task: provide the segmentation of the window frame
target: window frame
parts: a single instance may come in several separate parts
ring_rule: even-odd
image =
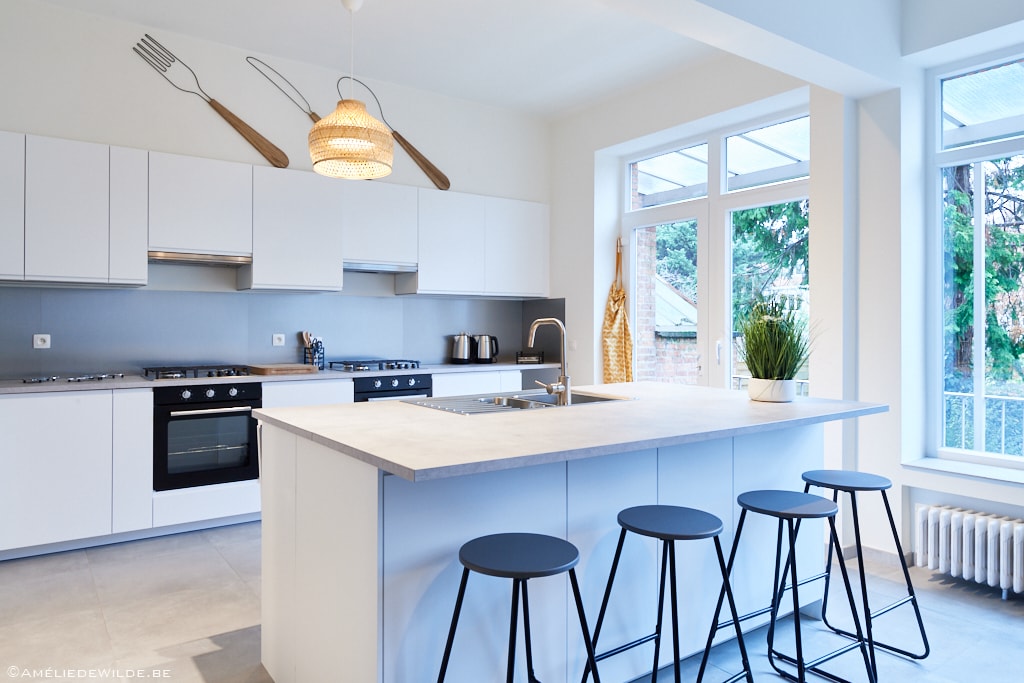
[[[668,144],[660,144],[620,158],[620,166],[623,208],[620,218],[620,236],[629,249],[627,286],[631,326],[636,327],[636,230],[683,220],[696,220],[698,233],[698,344],[701,361],[701,385],[724,388],[732,387],[732,296],[732,212],[754,207],[806,199],[810,197],[810,174],[795,178],[780,180],[738,189],[728,189],[725,167],[726,139],[730,136],[810,115],[809,103],[767,111],[762,115],[674,140]],[[706,195],[651,207],[632,208],[630,166],[635,162],[674,150],[690,147],[707,142],[708,148],[708,191]],[[717,291],[712,296],[710,288],[717,285]]]
[[[927,72],[926,111],[927,120],[926,207],[925,217],[929,239],[926,245],[927,327],[924,344],[927,367],[926,388],[927,393],[925,443],[925,457],[937,460],[992,467],[1005,470],[1024,470],[1024,457],[944,446],[945,405],[943,312],[944,214],[942,187],[942,172],[947,168],[1024,154],[1024,129],[997,140],[983,140],[944,149],[943,114],[942,86],[944,79],[1024,58],[1024,52],[1019,48],[944,65]],[[988,123],[979,126],[992,126]]]

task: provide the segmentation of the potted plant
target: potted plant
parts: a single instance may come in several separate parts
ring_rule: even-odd
[[[759,297],[752,302],[738,322],[737,330],[742,339],[738,351],[739,357],[746,365],[752,376],[748,385],[748,392],[751,399],[760,401],[781,402],[793,401],[796,394],[796,374],[808,359],[810,348],[807,322],[796,308],[794,298],[776,294],[766,297]]]

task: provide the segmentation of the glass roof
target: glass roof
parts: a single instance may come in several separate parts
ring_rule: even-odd
[[[707,182],[708,145],[705,143],[674,151],[637,162],[637,192],[642,195],[649,195],[681,188],[703,185]]]
[[[751,131],[727,138],[726,149],[727,169],[730,176],[746,174],[810,160],[809,138],[809,117],[805,116],[800,118]]]
[[[943,128],[948,129],[980,124],[1016,116],[1024,115],[1024,59],[1010,63],[945,79],[942,84]]]

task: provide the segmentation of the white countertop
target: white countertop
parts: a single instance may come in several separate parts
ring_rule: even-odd
[[[745,392],[657,383],[626,383],[574,388],[574,393],[610,394],[634,399],[554,408],[471,415],[451,413],[397,401],[254,410],[258,419],[409,480],[419,481],[682,444],[874,414],[889,410],[886,405],[801,397],[792,403],[764,403],[749,400]]]
[[[251,382],[307,381],[339,379],[350,380],[356,377],[371,377],[400,374],[439,374],[512,370],[559,369],[559,363],[531,364],[511,363],[422,365],[419,369],[354,372],[348,372],[328,369],[315,373],[284,375],[253,375],[233,377],[208,378],[204,377],[167,380],[153,380],[137,374],[127,374],[122,378],[114,378],[95,381],[69,382],[65,379],[40,383],[25,383],[20,379],[0,379],[0,395],[74,391],[151,388],[161,386],[178,386],[192,384],[213,384]],[[72,376],[72,373],[61,373],[65,376]],[[35,375],[26,372],[26,377]]]

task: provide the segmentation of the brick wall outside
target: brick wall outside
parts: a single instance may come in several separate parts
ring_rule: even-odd
[[[656,258],[656,228],[637,229],[635,264],[636,281],[635,302],[635,318],[633,322],[635,365],[635,378],[639,381],[660,381],[681,384],[697,384],[699,380],[699,356],[695,338],[660,337],[655,334],[655,286]]]

